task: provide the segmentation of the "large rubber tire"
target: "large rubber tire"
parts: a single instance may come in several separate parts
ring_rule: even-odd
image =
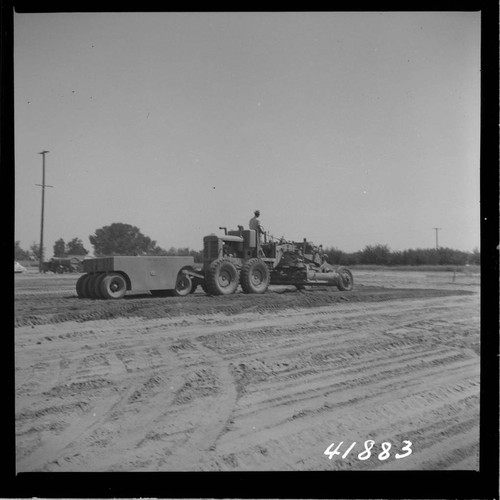
[[[211,263],[206,280],[206,292],[211,295],[228,295],[234,293],[239,283],[239,274],[234,264],[229,259],[223,258]]]
[[[89,275],[87,274],[82,274],[78,279],[76,283],[76,291],[78,298],[85,298],[83,294],[83,286],[84,282],[88,279]]]
[[[94,275],[89,285],[90,298],[95,299],[99,299],[101,300],[105,298],[101,290],[101,286],[102,282],[106,275],[106,274],[101,272],[101,273]]]
[[[119,299],[124,297],[127,289],[126,279],[120,274],[115,272],[107,273],[101,283],[101,292],[104,299]]]
[[[176,280],[176,284],[174,289],[171,293],[175,296],[180,296],[178,297],[189,295],[191,292],[192,285],[192,281],[190,277],[181,271],[178,275]]]
[[[201,283],[200,279],[196,277],[191,277],[192,284],[190,293],[193,294]]]
[[[270,273],[268,268],[262,260],[255,258],[246,262],[242,267],[240,281],[241,286],[244,293],[250,293],[261,294],[266,292],[270,282]]]
[[[354,282],[353,277],[351,272],[348,268],[344,267],[339,267],[336,271],[339,276],[338,281],[338,289],[342,291],[349,291],[353,289]]]
[[[201,287],[202,289],[205,293],[210,295],[209,286],[208,286],[206,278],[205,279],[201,284]]]
[[[183,296],[194,293],[200,283],[199,277],[191,276],[187,276],[182,273],[180,272],[178,276],[177,281],[176,290],[174,290],[174,296]],[[177,292],[178,286],[182,283],[179,283],[179,279],[182,274],[187,278],[188,278],[190,286],[188,293],[184,294],[185,293],[178,294]],[[192,266],[186,266],[180,271],[188,271],[195,272]],[[187,286],[188,281],[184,279],[184,286]]]
[[[82,292],[84,297],[88,299],[92,298],[91,291],[93,282],[95,275],[95,274],[91,273],[93,274],[89,274],[87,279],[83,282],[82,287]]]
[[[181,270],[178,274],[176,281],[175,289],[154,290],[150,290],[151,294],[156,297],[183,296],[189,295],[193,290],[193,282],[192,278],[184,274]]]
[[[91,274],[88,281],[86,283],[85,288],[87,297],[92,299],[96,299],[95,286],[96,280],[99,276],[99,274]]]

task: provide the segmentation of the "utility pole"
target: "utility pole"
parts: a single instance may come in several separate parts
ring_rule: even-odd
[[[45,187],[54,187],[45,184],[45,154],[50,152],[45,150],[37,154],[41,154],[43,159],[42,182],[42,184],[35,184],[38,186],[42,186],[41,216],[41,225],[40,238],[39,261],[39,272],[42,273],[43,263],[43,247],[44,225],[44,215],[45,193]]]
[[[438,241],[438,231],[442,229],[442,228],[435,227],[433,228],[436,232],[436,250],[440,249],[439,248]]]

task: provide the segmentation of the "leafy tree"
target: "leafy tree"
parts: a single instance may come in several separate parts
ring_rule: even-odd
[[[391,253],[389,248],[387,245],[377,244],[378,245],[371,246],[369,245],[364,248],[361,253],[361,264],[370,264],[385,265],[390,264],[390,257]]]
[[[438,251],[439,255],[439,264],[465,265],[467,262],[467,253],[447,248],[440,247]]]
[[[184,248],[180,248],[170,247],[168,251],[167,250],[166,255],[173,256],[186,256],[190,255],[190,250],[188,247]]]
[[[469,258],[469,264],[478,265],[480,265],[480,252],[478,248],[477,247],[473,249],[472,253]]]
[[[332,265],[341,265],[346,264],[346,254],[342,251],[335,247],[331,248],[325,248],[324,252],[327,256],[327,258],[328,262]]]
[[[189,255],[193,257],[195,262],[198,263],[204,262],[203,261],[203,252],[202,250],[198,251],[194,250],[189,250]]]
[[[404,265],[418,266],[419,265],[451,265],[480,264],[480,253],[477,248],[470,252],[466,252],[442,247],[438,249],[433,248],[427,249],[418,248],[416,249],[408,249],[401,251],[390,251],[388,246],[379,244],[366,246],[361,252],[345,253],[335,248],[327,248],[325,251],[328,256],[329,262],[336,265],[354,265],[358,264],[387,265],[393,266]]]
[[[31,254],[38,260],[40,259],[40,245],[37,243],[33,242],[31,246],[30,247]],[[45,256],[45,252],[44,250],[44,254]]]
[[[189,247],[181,248],[171,247],[167,250],[163,249],[160,247],[155,247],[148,255],[169,256],[191,256],[194,258],[195,262],[199,263],[203,261],[203,250],[198,251],[190,249]]]
[[[63,239],[61,237],[60,239],[56,241],[53,247],[53,253],[55,257],[64,257],[66,252],[66,245]]]
[[[30,258],[30,253],[27,251],[23,250],[20,246],[20,241],[15,241],[14,250],[14,259],[17,261],[25,260],[29,260]]]
[[[66,254],[73,255],[84,255],[88,254],[89,251],[84,248],[82,240],[78,238],[73,238],[72,240],[68,242],[66,252]]]
[[[148,253],[148,255],[160,256],[164,256],[167,255],[167,251],[161,247],[155,246],[155,247],[151,249]]]
[[[151,238],[142,234],[138,228],[129,224],[119,223],[114,223],[96,230],[94,235],[89,236],[90,243],[94,246],[94,251],[96,255],[128,255],[157,254],[161,250]]]

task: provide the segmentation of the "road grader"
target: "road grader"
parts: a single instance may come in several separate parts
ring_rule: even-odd
[[[282,238],[276,239],[266,233],[260,235],[254,230],[246,230],[241,226],[236,230],[228,230],[224,226],[222,235],[210,234],[203,238],[203,265],[195,264],[192,256],[116,256],[88,259],[83,262],[83,272],[76,284],[76,291],[79,298],[103,299],[120,299],[128,292],[148,291],[154,296],[186,296],[195,291],[199,285],[209,295],[225,295],[234,294],[239,285],[244,293],[262,294],[272,285],[293,285],[299,290],[311,285],[335,286],[342,291],[353,290],[353,277],[351,271],[343,266],[334,269],[324,263],[322,247],[318,247],[305,239],[301,242],[287,241]]]

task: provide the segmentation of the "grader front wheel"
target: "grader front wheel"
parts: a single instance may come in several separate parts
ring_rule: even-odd
[[[234,264],[229,259],[218,259],[211,264],[207,277],[206,288],[207,292],[211,295],[228,295],[235,292],[239,282],[239,274]]]

